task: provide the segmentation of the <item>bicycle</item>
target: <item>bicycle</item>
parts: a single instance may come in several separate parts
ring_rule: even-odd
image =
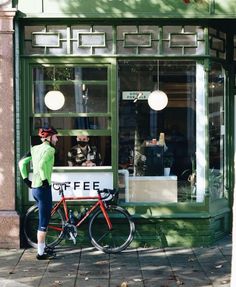
[[[96,196],[68,197],[64,196],[64,191],[63,186],[65,187],[66,183],[59,183],[53,182],[54,189],[57,189],[61,197],[59,201],[54,204],[51,213],[51,217],[48,228],[46,239],[46,245],[53,248],[59,244],[63,239],[68,238],[76,245],[77,230],[86,219],[90,217],[88,230],[90,239],[93,246],[99,250],[108,253],[117,253],[127,248],[133,240],[135,229],[134,223],[128,211],[119,206],[112,204],[112,202],[118,195],[118,191],[108,189],[98,190]],[[24,221],[24,234],[29,245],[37,249],[37,238],[38,212],[38,207],[34,205],[28,209]],[[67,202],[72,201],[84,201],[86,200],[95,200],[86,211],[85,214],[74,223],[70,217],[68,211]]]

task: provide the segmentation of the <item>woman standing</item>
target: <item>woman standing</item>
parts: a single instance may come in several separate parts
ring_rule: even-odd
[[[52,127],[47,128],[40,128],[38,135],[41,137],[42,143],[31,148],[31,151],[26,155],[19,161],[19,167],[21,175],[24,181],[29,188],[32,188],[32,192],[33,196],[36,201],[39,211],[39,222],[37,234],[38,249],[38,253],[36,257],[39,260],[46,260],[55,257],[55,254],[52,249],[47,248],[45,242],[47,227],[50,219],[52,206],[51,178],[51,176],[54,164],[55,146],[58,140],[57,135],[57,131]],[[32,181],[28,179],[29,173],[27,167],[30,162],[32,162],[33,172]]]

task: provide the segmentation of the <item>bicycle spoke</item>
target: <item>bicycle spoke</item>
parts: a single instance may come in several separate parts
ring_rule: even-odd
[[[89,223],[89,234],[92,244],[98,249],[108,253],[117,253],[127,248],[133,239],[135,229],[134,224],[128,212],[120,206],[106,206],[105,209],[107,214],[105,217],[101,209],[97,210],[92,216]],[[46,244],[52,247],[56,246],[65,236],[68,226],[72,228],[73,226],[67,225],[60,209],[56,209],[56,212],[51,217],[48,227],[46,239]],[[38,212],[38,208],[33,205],[27,212],[24,222],[24,230],[25,236],[29,244],[34,247],[37,247],[37,238]],[[109,229],[106,218],[109,218],[113,228]],[[97,203],[95,207],[99,206]]]
[[[99,238],[95,239],[99,242],[105,237],[110,234],[109,231],[107,232]]]
[[[31,246],[36,248],[37,246],[37,238],[38,216],[38,209],[35,205],[28,210],[24,222],[24,233],[27,241]],[[46,244],[49,246],[54,246],[58,244],[61,239],[63,233],[64,221],[62,214],[59,209],[57,212],[52,216],[50,220],[46,238]]]
[[[128,214],[121,207],[115,206],[107,208],[107,213],[111,221],[112,225],[112,229],[108,230],[107,223],[101,211],[98,211],[92,218],[90,222],[89,231],[92,243],[98,249],[108,253],[114,253],[119,252],[126,248],[129,245],[133,238],[134,226]]]

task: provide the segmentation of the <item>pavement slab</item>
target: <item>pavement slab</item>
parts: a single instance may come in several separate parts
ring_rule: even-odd
[[[210,247],[184,248],[129,248],[121,253],[117,254],[106,254],[91,248],[58,247],[56,250],[57,254],[56,259],[49,261],[40,261],[36,260],[36,250],[32,248],[16,250],[12,249],[0,249],[0,287],[59,287],[63,286],[68,287],[177,287],[181,286],[186,287],[230,287],[231,260],[232,252],[232,245],[231,236],[227,236],[222,240]]]

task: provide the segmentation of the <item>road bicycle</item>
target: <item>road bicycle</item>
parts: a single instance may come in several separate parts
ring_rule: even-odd
[[[89,220],[88,231],[91,242],[97,249],[107,253],[117,253],[127,248],[133,240],[135,230],[135,226],[130,214],[123,208],[113,203],[118,195],[118,191],[109,189],[98,190],[96,196],[87,196],[77,197],[64,195],[64,190],[67,183],[58,183],[54,182],[53,185],[54,189],[58,190],[59,194],[61,197],[59,201],[54,204],[51,213],[51,218],[48,227],[46,242],[47,246],[51,247],[55,247],[64,239],[71,239],[75,245],[76,244],[77,230],[87,218]],[[24,221],[24,233],[27,241],[32,247],[37,248],[38,205],[34,205],[28,209]],[[89,200],[94,200],[84,214],[79,217],[71,216],[70,214],[71,210],[68,209],[68,202],[74,201],[79,202]]]

